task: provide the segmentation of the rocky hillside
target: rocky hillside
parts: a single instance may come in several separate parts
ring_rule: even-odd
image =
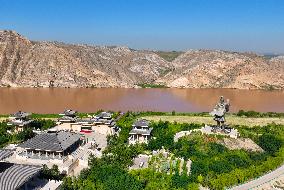
[[[162,84],[171,87],[181,87],[198,88],[202,87],[215,88],[247,88],[284,89],[284,57],[278,57],[270,59],[252,54],[246,54],[218,51],[212,51],[202,50],[185,52],[178,56],[172,61],[163,59],[160,52],[132,50],[126,47],[104,47],[81,45],[75,45],[53,42],[33,42],[13,31],[0,31],[0,86],[25,87],[47,87],[51,86],[60,87],[135,87],[140,84]]]
[[[255,54],[218,51],[206,50],[191,50],[186,52],[175,59],[172,63],[174,69],[163,77],[159,78],[156,82],[162,84],[172,87],[199,88],[226,88],[249,89],[284,89],[284,57],[279,57],[268,59],[263,56],[259,56]]]
[[[61,43],[47,42],[33,42],[12,31],[0,31],[0,66],[1,70],[0,77],[1,86],[47,87],[53,84],[56,87],[134,87],[136,84],[151,83],[160,77],[162,73],[168,71],[171,65],[156,54],[152,52],[135,51],[125,47],[102,47],[82,45],[70,45]]]

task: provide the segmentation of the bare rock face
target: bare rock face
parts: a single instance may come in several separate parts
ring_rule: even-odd
[[[205,50],[191,50],[182,54],[171,62],[167,61],[152,51],[140,51],[132,50],[126,47],[105,47],[82,45],[75,45],[56,42],[33,42],[13,31],[0,31],[0,86],[25,87],[47,87],[51,86],[60,87],[135,87],[139,84],[149,83],[150,84],[162,84],[171,87],[200,88],[219,88],[260,89],[284,89],[284,57],[279,57],[268,59],[262,56],[251,54]]]
[[[0,31],[0,65],[1,69],[0,78],[0,82],[1,86],[25,87],[48,87],[52,82],[55,87],[133,87],[137,84],[150,83],[158,79],[161,73],[169,68],[171,65],[153,52],[133,51],[126,47],[101,47],[81,45],[74,45],[52,42],[32,42],[16,33],[11,31]]]
[[[248,53],[240,53],[206,50],[191,50],[176,58],[173,62],[174,70],[170,72],[156,81],[157,83],[166,85],[170,87],[201,88],[226,88],[249,89],[284,89],[284,61],[283,57],[275,58],[269,60],[262,56]]]

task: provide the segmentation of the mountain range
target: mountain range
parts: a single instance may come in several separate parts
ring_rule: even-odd
[[[127,47],[107,46],[95,46],[75,44],[67,44],[59,42],[32,41],[14,31],[2,30],[0,33],[0,86],[5,87],[75,87],[112,87],[133,88],[138,87],[144,84],[157,85],[168,87],[187,88],[225,88],[248,89],[284,89],[284,56],[265,56],[252,53],[246,53],[232,52],[217,50],[191,50],[184,52],[166,52],[143,50],[134,50]]]

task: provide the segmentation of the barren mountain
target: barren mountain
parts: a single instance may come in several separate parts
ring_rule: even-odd
[[[270,59],[265,58],[265,57],[250,53],[240,53],[220,51],[204,50],[190,50],[179,56],[172,62],[174,69],[163,77],[159,78],[156,82],[162,84],[172,87],[199,88],[226,88],[249,89],[284,89],[284,57],[278,57]]]
[[[160,77],[161,74],[169,69],[171,65],[153,52],[135,51],[125,47],[102,47],[82,45],[70,45],[61,43],[49,42],[33,42],[12,31],[0,31],[0,66],[1,70],[0,77],[0,82],[2,86],[43,87],[48,87],[52,82],[55,87],[134,87],[136,84],[151,83]]]
[[[171,87],[183,87],[198,88],[202,87],[215,88],[243,88],[266,89],[284,89],[284,57],[279,57],[268,59],[262,56],[251,54],[203,50],[190,51],[183,53],[174,53],[166,58],[167,54],[161,52],[132,50],[126,47],[105,47],[82,45],[76,45],[53,42],[37,42],[31,41],[13,31],[0,31],[0,86],[27,87],[46,87],[50,86],[61,87],[135,87],[140,84],[162,84]]]

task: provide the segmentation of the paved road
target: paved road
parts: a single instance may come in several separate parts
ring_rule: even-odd
[[[264,185],[277,178],[283,175],[284,175],[284,165],[281,166],[275,170],[260,177],[247,183],[231,188],[230,190],[247,190],[259,187],[260,186]]]

